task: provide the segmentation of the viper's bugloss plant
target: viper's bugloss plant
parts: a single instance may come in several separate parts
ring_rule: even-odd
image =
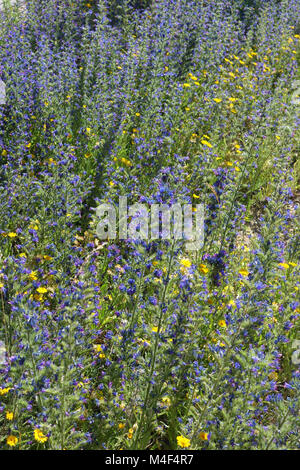
[[[299,443],[299,168],[299,105],[295,89],[299,75],[299,0],[208,1],[182,0],[107,1],[30,0],[8,5],[0,13],[0,78],[6,83],[6,102],[0,108],[0,448],[17,450],[134,449],[260,449],[299,449]],[[126,196],[131,204],[187,204],[204,204],[204,245],[197,251],[188,251],[183,240],[100,239],[97,233],[96,207],[102,203],[118,204],[119,196]]]

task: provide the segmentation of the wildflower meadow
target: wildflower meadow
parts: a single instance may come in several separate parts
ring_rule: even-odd
[[[0,4],[0,450],[163,450],[300,450],[300,281],[299,272],[300,132],[300,0],[2,0]]]

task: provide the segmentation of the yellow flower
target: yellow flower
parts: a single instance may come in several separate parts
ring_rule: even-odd
[[[37,442],[44,443],[48,440],[48,437],[44,435],[42,431],[39,429],[34,429],[34,437]]]
[[[10,421],[13,420],[14,416],[14,413],[9,411],[7,411],[6,414],[6,419]]]
[[[209,270],[205,264],[200,264],[199,269],[203,274],[207,274]]]
[[[17,233],[13,232],[9,232],[8,235],[9,238],[13,238],[17,237]]]
[[[222,99],[218,98],[214,98],[213,100],[217,103],[223,102],[222,101]]]
[[[210,148],[212,148],[212,144],[206,140],[201,140],[201,143],[206,146]]]
[[[31,280],[35,280],[39,279],[37,277],[37,271],[31,271],[29,275],[28,276]]]
[[[276,381],[278,378],[278,374],[274,371],[273,371],[268,375],[270,376],[268,376],[270,380],[272,380]]]
[[[226,324],[225,320],[220,320],[218,323],[221,328],[226,328],[227,325]]]
[[[166,406],[169,407],[171,405],[171,401],[169,397],[168,396],[164,396],[162,399],[162,403]]]
[[[186,448],[190,446],[190,440],[182,436],[177,436],[177,445],[183,448]]]
[[[36,289],[39,294],[42,294],[47,293],[47,289],[43,287],[40,287]]]
[[[187,88],[192,86],[188,83],[184,83],[183,86],[184,87],[186,87]]]
[[[125,424],[123,423],[119,423],[118,427],[119,429],[123,429],[125,426]]]
[[[283,267],[284,269],[288,269],[289,268],[289,264],[285,263],[279,263],[279,266]]]
[[[158,327],[154,326],[153,328],[152,326],[152,332],[156,332],[155,333],[158,331]]]
[[[15,447],[18,442],[18,438],[16,436],[10,435],[7,438],[7,445],[11,446],[9,447]]]
[[[0,388],[0,396],[6,395],[10,390],[12,389],[8,387],[6,388]]]
[[[36,301],[40,301],[43,302],[44,300],[43,295],[41,295],[35,294],[33,297]],[[30,298],[32,298],[32,297],[31,295]]]
[[[239,271],[239,274],[243,276],[243,277],[247,277],[249,275],[249,271],[245,269],[243,269]]]
[[[181,259],[180,262],[181,265],[187,268],[190,268],[192,263],[191,262],[189,259]]]
[[[121,162],[127,166],[132,166],[132,165],[131,161],[123,157],[121,158]]]
[[[206,441],[208,440],[208,433],[206,433],[202,431],[201,433],[200,431],[199,437],[201,440]]]
[[[27,258],[27,255],[25,253],[21,253],[20,252],[19,257],[23,258]]]

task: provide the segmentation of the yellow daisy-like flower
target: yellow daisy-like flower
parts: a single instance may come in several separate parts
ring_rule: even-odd
[[[42,431],[41,430],[36,428],[35,430],[34,428],[34,438],[37,442],[41,443],[45,443],[48,439],[48,437],[44,435]]]
[[[27,276],[32,280],[36,280],[38,279],[37,275],[37,271],[31,271],[29,275]]]
[[[221,328],[226,328],[227,325],[226,324],[225,320],[220,320],[218,323]]]
[[[119,429],[123,429],[125,426],[125,424],[123,423],[119,423],[118,427]]]
[[[17,237],[17,233],[13,232],[9,232],[8,235],[9,238],[13,238]]]
[[[47,293],[47,289],[43,287],[40,287],[36,289],[39,294],[42,294]]]
[[[168,396],[164,396],[162,399],[163,406],[164,405],[168,407],[171,405],[171,401],[169,397]]]
[[[8,394],[11,389],[12,388],[6,387],[8,388],[0,388],[0,396],[4,396],[4,395]]]
[[[270,376],[268,376],[270,380],[272,380],[276,381],[278,379],[278,375],[277,372],[273,371],[268,375]]]
[[[8,446],[12,447],[16,446],[16,445],[18,442],[18,438],[16,436],[10,435],[7,437],[7,441],[6,441]]]
[[[206,433],[202,431],[203,432],[200,432],[199,436],[200,440],[207,441],[208,439],[208,433]]]
[[[285,263],[279,263],[279,266],[285,268],[283,269],[288,269],[289,268],[289,264]]]
[[[203,274],[207,274],[209,270],[205,264],[200,264],[199,269]]]
[[[206,140],[201,140],[201,143],[206,146],[210,148],[212,148],[212,144]]]
[[[158,330],[158,328],[159,327],[156,326],[152,327],[152,332],[155,332],[155,334]]]
[[[184,438],[186,437],[179,435],[181,436],[177,436],[177,445],[183,448],[188,448],[190,445],[190,440],[188,438]]]
[[[121,161],[125,166],[132,166],[132,162],[129,160],[123,157],[122,156]]]
[[[249,271],[245,269],[243,269],[239,271],[239,274],[244,277],[247,277],[249,275]]]
[[[14,417],[14,413],[9,411],[7,411],[6,414],[6,419],[10,421],[12,421]]]
[[[190,260],[185,258],[186,259],[181,259],[180,262],[181,265],[187,268],[190,268],[192,263],[191,262]]]

